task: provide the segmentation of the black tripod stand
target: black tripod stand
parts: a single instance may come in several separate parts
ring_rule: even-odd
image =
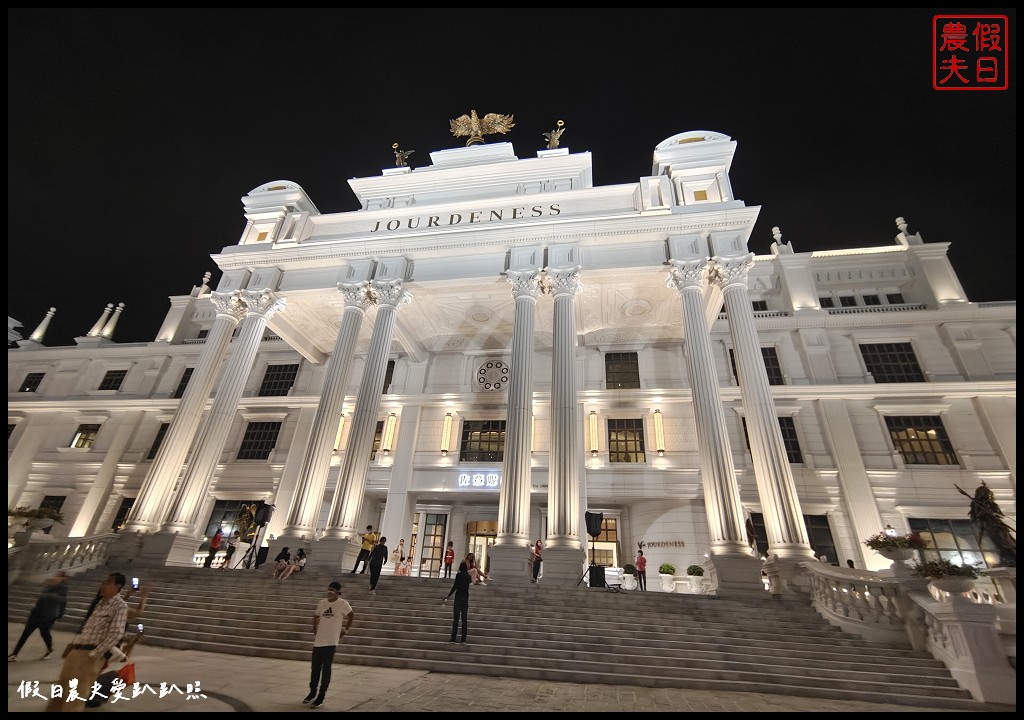
[[[595,540],[602,534],[603,513],[593,513],[589,511],[585,513],[585,520],[588,533],[591,537],[591,561],[589,566],[582,574],[576,585],[578,587],[585,577],[589,577],[588,583],[591,588],[596,587],[605,587],[604,578],[603,567],[597,566],[595,560]]]
[[[594,583],[595,577],[598,574],[593,572],[595,568],[602,571],[601,583],[597,587],[603,586],[603,568],[599,568],[595,562],[595,545],[594,545],[596,538],[592,537],[591,542],[592,546],[591,551],[591,561],[589,566],[584,571],[576,584],[576,588],[580,585],[585,577],[588,578],[588,585],[591,587],[595,587]]]
[[[235,569],[241,566],[247,569],[252,569],[257,558],[259,549],[261,545],[261,536],[265,533],[266,524],[258,526],[251,545],[244,555],[235,565]]]

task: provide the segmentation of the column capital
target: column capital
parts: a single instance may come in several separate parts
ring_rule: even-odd
[[[214,292],[210,292],[210,298],[216,310],[217,317],[225,317],[234,320],[236,323],[241,321],[244,317],[246,312],[246,307],[240,297],[240,291],[233,291],[228,293]]]
[[[689,288],[701,289],[707,281],[709,263],[707,258],[685,261],[675,260],[669,260],[670,267],[668,276],[666,280],[666,287],[673,288],[680,292]]]
[[[723,289],[735,285],[746,287],[749,270],[753,266],[754,256],[751,252],[742,256],[731,258],[722,258],[717,256],[712,259],[714,263],[713,271],[709,275],[709,282],[717,285]]]
[[[370,290],[376,302],[380,306],[390,306],[397,310],[402,305],[410,303],[414,297],[405,289],[403,280],[397,279],[396,280],[374,281],[370,283]]]
[[[286,305],[285,298],[280,297],[267,288],[262,290],[245,290],[240,292],[241,301],[246,305],[246,315],[262,315],[267,321],[277,313],[284,310]]]
[[[540,275],[538,270],[535,269],[526,271],[507,271],[506,276],[506,280],[512,287],[511,293],[514,300],[525,298],[528,299],[535,299],[539,291],[539,281]]]
[[[374,299],[369,290],[369,282],[364,281],[352,283],[338,283],[337,286],[339,292],[342,296],[344,303],[346,309],[353,308],[365,311],[366,309],[374,304]]]
[[[548,268],[546,271],[547,280],[546,285],[546,292],[556,297],[560,296],[569,295],[573,296],[583,290],[583,285],[579,277],[580,273],[578,268],[561,269],[559,270]]]

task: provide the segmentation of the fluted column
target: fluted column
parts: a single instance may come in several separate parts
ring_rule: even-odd
[[[537,270],[507,272],[506,280],[511,284],[514,303],[514,320],[510,364],[503,464],[503,478],[499,501],[497,535],[494,546],[507,545],[524,548],[530,543],[531,464],[532,370],[536,300],[539,288],[539,274]]]
[[[226,353],[233,331],[246,314],[246,306],[241,297],[241,290],[228,293],[212,292],[210,298],[216,310],[216,318],[174,415],[155,458],[148,471],[129,515],[124,534],[132,535],[137,531],[148,532],[157,530],[170,502],[170,497],[203,416],[204,409]]]
[[[672,260],[667,285],[677,290],[681,301],[686,347],[685,353],[693,396],[694,412],[703,488],[709,527],[711,551],[719,555],[751,555],[751,550],[745,538],[745,523],[735,472],[732,462],[724,411],[719,394],[710,339],[705,323],[702,298],[708,272],[708,259],[691,261]]]
[[[411,302],[412,296],[405,290],[403,280],[371,281],[370,288],[378,306],[377,314],[366,362],[356,401],[349,439],[344,456],[336,492],[332,504],[329,521],[325,536],[329,538],[349,538],[357,536],[360,529],[360,512],[365,490],[366,477],[387,366],[387,359],[392,340],[397,311],[401,305]]]
[[[288,511],[287,524],[282,533],[285,538],[307,534],[311,537],[316,528],[327,482],[334,442],[342,412],[345,392],[352,369],[352,361],[361,325],[367,309],[374,302],[368,292],[369,282],[339,283],[338,288],[344,300],[345,307],[339,331],[327,369],[323,388],[317,408],[294,495]]]
[[[734,356],[745,416],[749,444],[769,545],[769,554],[784,559],[796,558],[803,560],[813,559],[814,554],[810,546],[796,489],[787,456],[754,321],[753,311],[747,289],[748,272],[753,263],[753,253],[737,258],[715,258],[711,281],[719,285],[723,292],[730,332],[734,346]]]
[[[270,318],[285,307],[285,301],[269,290],[256,291],[243,291],[238,295],[246,307],[246,314],[217,391],[212,408],[197,439],[176,497],[162,527],[165,532],[194,532],[199,510],[233,423],[239,401]]]
[[[548,269],[549,291],[554,297],[551,406],[551,432],[548,493],[548,534],[546,542],[549,549],[564,547],[581,550],[580,511],[580,492],[581,428],[577,403],[575,360],[577,342],[574,301],[576,296],[582,289],[577,270],[553,271]]]

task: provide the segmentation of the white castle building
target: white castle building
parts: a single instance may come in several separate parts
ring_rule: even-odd
[[[72,347],[43,346],[44,326],[8,351],[9,506],[59,507],[67,519],[50,533],[75,538],[109,534],[145,539],[139,562],[187,566],[216,527],[231,531],[240,508],[262,500],[275,507],[262,536],[271,546],[309,547],[311,564],[351,568],[365,526],[379,528],[393,549],[402,538],[416,574],[438,574],[445,545],[478,553],[498,581],[527,582],[527,548],[543,540],[545,582],[576,584],[591,561],[612,567],[630,563],[642,542],[652,576],[662,563],[706,566],[718,593],[760,591],[763,557],[785,581],[816,556],[873,571],[890,565],[863,543],[887,525],[924,534],[932,552],[962,562],[1000,563],[996,547],[980,546],[968,520],[969,494],[985,483],[1016,527],[1016,302],[971,303],[947,257],[948,242],[926,243],[899,218],[895,237],[863,249],[797,252],[776,227],[770,255],[754,255],[747,247],[759,211],[736,197],[728,175],[737,143],[718,132],[692,131],[669,137],[654,149],[651,174],[627,185],[593,186],[591,155],[556,147],[520,159],[509,142],[481,143],[431,153],[427,167],[389,167],[378,176],[349,180],[360,210],[322,215],[298,183],[270,181],[242,197],[241,236],[216,255],[220,283],[173,298],[152,343],[116,343],[117,308],[112,308]],[[587,511],[600,523],[600,535],[588,534]]]

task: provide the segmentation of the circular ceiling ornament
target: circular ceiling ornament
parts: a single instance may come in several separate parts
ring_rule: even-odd
[[[507,385],[509,376],[509,366],[504,362],[500,360],[486,360],[479,367],[476,374],[477,389],[490,392],[502,390]]]

